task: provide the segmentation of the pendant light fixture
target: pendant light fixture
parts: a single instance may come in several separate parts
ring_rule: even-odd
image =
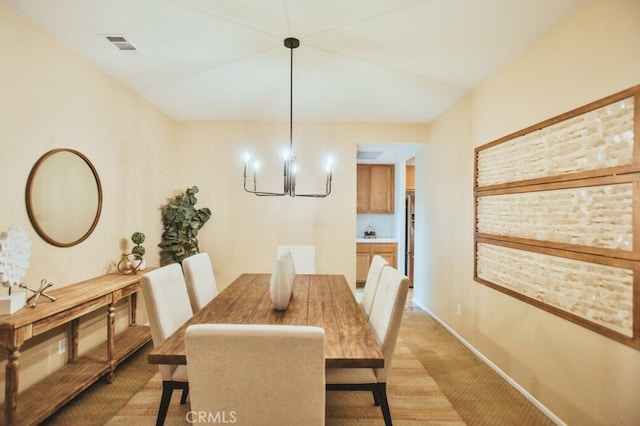
[[[333,166],[334,161],[332,156],[328,156],[324,166],[325,174],[325,192],[314,194],[302,194],[296,193],[296,175],[297,173],[296,158],[293,148],[293,140],[292,136],[293,122],[293,50],[299,46],[299,40],[295,38],[288,38],[284,40],[284,46],[290,49],[290,108],[289,143],[288,148],[284,148],[282,152],[283,162],[283,187],[282,191],[262,191],[257,189],[258,184],[257,179],[259,164],[257,160],[252,161],[251,157],[247,152],[244,157],[244,190],[257,196],[283,196],[288,195],[292,197],[307,197],[322,198],[326,197],[331,193],[331,189]],[[252,188],[247,187],[247,168],[253,168],[253,183]]]

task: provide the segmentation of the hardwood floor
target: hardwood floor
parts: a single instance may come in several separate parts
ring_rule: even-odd
[[[553,422],[425,312],[413,305],[413,290],[410,290],[400,331],[401,347],[406,350],[395,365],[403,371],[402,358],[410,355],[422,365],[439,390],[466,425],[474,426],[519,425],[553,425]],[[125,402],[144,387],[157,370],[156,366],[149,365],[146,361],[147,351],[140,351],[122,366],[114,384],[98,382],[44,423],[50,425],[84,424],[89,425],[100,425],[120,411],[119,405],[109,395],[114,392],[122,400],[121,404],[134,405],[135,412],[135,401]],[[381,424],[379,410],[363,407],[357,424]],[[157,400],[160,390],[154,388],[150,397],[153,402],[147,404],[149,421],[144,424],[153,424],[157,408]],[[430,416],[445,415],[439,411],[443,405],[429,406],[420,401],[418,410],[427,410]],[[142,424],[121,419],[111,424]],[[413,424],[444,424],[440,418],[440,423],[429,422],[423,423],[407,422]],[[134,376],[143,376],[134,386]],[[397,417],[402,418],[401,409],[396,408]],[[405,409],[415,413],[414,405]],[[179,410],[181,406],[176,402],[173,409]],[[370,396],[365,394],[365,399],[369,405]],[[436,391],[427,391],[429,396]],[[406,405],[402,397],[402,406]]]

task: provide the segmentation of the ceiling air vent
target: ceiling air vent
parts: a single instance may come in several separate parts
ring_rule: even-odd
[[[374,160],[384,153],[383,151],[358,151],[357,154],[357,159],[360,160]]]
[[[106,36],[107,40],[111,43],[117,48],[122,51],[136,51],[136,48],[131,44],[122,36]]]

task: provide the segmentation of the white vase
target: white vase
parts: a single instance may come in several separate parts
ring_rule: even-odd
[[[26,292],[19,291],[13,293],[10,295],[6,295],[0,296],[0,315],[5,315],[12,314],[26,305]]]
[[[293,286],[295,279],[295,267],[292,254],[288,251],[280,256],[279,260],[283,261],[285,265],[285,272],[287,284],[290,292],[292,291]]]
[[[270,286],[270,293],[272,301],[272,305],[275,310],[286,310],[291,296],[291,288],[288,281],[287,266],[285,260],[277,260],[274,267],[271,277]]]

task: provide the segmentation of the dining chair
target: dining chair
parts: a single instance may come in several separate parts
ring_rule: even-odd
[[[293,258],[296,273],[301,274],[315,274],[315,246],[311,245],[278,245],[276,251],[276,258],[279,259],[285,252],[290,252]]]
[[[360,305],[368,319],[370,315],[381,274],[383,268],[389,265],[388,261],[379,255],[375,255],[372,259],[360,300]]]
[[[198,324],[187,327],[185,335],[185,350],[189,373],[191,411],[197,413],[212,413],[235,423],[250,425],[324,425],[325,415],[325,337],[323,328],[312,326],[290,325],[242,324]]]
[[[326,390],[331,391],[372,391],[375,405],[380,405],[385,423],[388,426],[392,424],[391,416],[388,404],[386,389],[386,381],[391,364],[403,313],[409,285],[409,279],[391,266],[383,267],[372,307],[369,322],[379,344],[384,357],[384,367],[375,369],[371,368],[332,368],[326,369]]]
[[[161,344],[177,329],[193,315],[181,266],[177,263],[173,263],[148,272],[141,277],[141,288],[151,330],[153,344],[156,348]],[[165,420],[172,395],[174,389],[182,389],[180,404],[185,404],[189,391],[187,371],[186,365],[158,365],[163,382],[161,399],[156,421],[156,425],[163,425]]]
[[[208,253],[199,253],[188,257],[182,261],[182,266],[187,289],[193,313],[197,312],[214,298],[218,294],[217,286],[210,258]]]

